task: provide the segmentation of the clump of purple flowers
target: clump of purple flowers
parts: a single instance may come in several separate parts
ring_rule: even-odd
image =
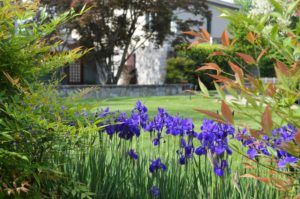
[[[156,131],[156,136],[152,141],[152,142],[154,146],[158,146],[160,143],[161,138],[162,140],[162,133],[164,128],[170,117],[170,115],[164,110],[166,109],[158,108],[158,113],[154,118],[152,122],[151,120],[147,126],[146,125],[145,131],[147,131],[151,133],[155,133]]]
[[[238,132],[236,136],[237,141],[241,141],[244,147],[248,147],[247,154],[251,159],[255,158],[258,154],[259,153],[265,154],[267,156],[271,156],[267,148],[269,146],[262,140],[258,140],[253,136],[249,135],[246,128],[242,130],[238,130]]]
[[[232,150],[229,148],[228,141],[228,136],[231,135],[233,139],[235,130],[232,125],[220,123],[215,123],[214,121],[205,119],[200,129],[201,131],[198,136],[198,140],[200,141],[201,145],[201,146],[196,149],[195,152],[198,156],[205,155],[209,155],[214,166],[215,175],[222,176],[224,175],[224,170],[229,168],[226,160],[224,159],[223,158],[225,154],[230,155],[232,154]]]
[[[149,167],[149,171],[152,173],[154,173],[161,169],[161,170],[165,171],[167,170],[167,166],[163,163],[162,163],[160,158],[155,159],[157,160],[152,160],[150,165]]]
[[[243,146],[248,148],[247,154],[251,158],[256,158],[259,154],[263,154],[267,156],[272,157],[270,149],[277,152],[278,167],[282,168],[290,164],[298,162],[299,158],[292,155],[284,150],[284,145],[289,144],[296,144],[295,137],[297,130],[294,126],[289,124],[278,129],[274,129],[272,135],[269,136],[263,135],[258,139],[247,132],[247,129],[239,130],[235,137],[235,130],[233,126],[229,124],[215,122],[211,120],[204,119],[199,133],[195,132],[193,123],[191,119],[182,118],[177,115],[175,116],[170,115],[164,108],[158,108],[158,114],[151,120],[149,120],[148,113],[148,109],[138,100],[131,112],[131,115],[127,118],[126,113],[110,112],[108,108],[96,114],[96,122],[99,117],[101,122],[96,125],[103,126],[106,133],[111,137],[116,134],[120,138],[126,140],[130,140],[134,137],[139,137],[141,133],[141,129],[155,135],[152,141],[154,146],[160,145],[162,140],[166,135],[178,136],[180,141],[180,148],[176,151],[179,157],[179,165],[186,165],[189,159],[193,158],[194,153],[199,156],[205,155],[209,158],[214,168],[214,173],[218,176],[222,177],[226,172],[229,173],[230,169],[227,160],[227,156],[233,154],[227,139],[236,137],[238,141],[242,142]],[[152,160],[149,169],[152,174],[160,170],[166,171],[167,167],[160,158]],[[127,153],[132,159],[137,160],[139,155],[132,149]],[[196,148],[193,142],[195,137],[200,142],[200,146]],[[105,120],[101,120],[103,117]]]
[[[135,136],[138,137],[140,136],[141,128],[145,128],[148,121],[148,119],[147,108],[139,101],[138,100],[134,108],[131,112],[131,116],[127,117],[125,112],[121,113],[109,112],[109,110],[107,107],[105,110],[101,110],[99,114],[96,114],[96,118],[107,118],[105,122],[101,122],[96,125],[98,126],[105,126],[105,132],[111,137],[111,139],[114,134],[118,134],[118,135],[121,139],[130,140]]]
[[[258,140],[249,134],[246,129],[244,129],[237,134],[237,140],[241,141],[245,147],[249,147],[247,153],[250,158],[254,158],[260,153],[265,154],[263,155],[271,156],[270,152],[269,151],[271,148],[277,152],[276,158],[278,162],[277,166],[280,168],[284,168],[288,164],[295,163],[300,159],[290,154],[281,148],[286,144],[296,144],[295,140],[295,136],[297,132],[297,128],[290,124],[287,125],[276,129],[272,130],[272,135],[270,136],[262,135],[262,139]]]

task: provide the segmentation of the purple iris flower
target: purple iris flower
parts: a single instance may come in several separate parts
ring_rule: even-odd
[[[292,163],[296,163],[298,160],[298,158],[291,156],[290,157],[286,157],[282,159],[279,160],[278,165],[279,168],[283,168],[286,167],[287,164]]]
[[[128,152],[128,154],[132,159],[137,160],[138,158],[138,156],[136,152],[132,149]]]
[[[249,148],[247,152],[247,154],[252,160],[257,154],[257,150],[254,148]]]
[[[160,195],[160,191],[156,186],[152,186],[154,187],[151,187],[150,191],[152,195],[152,196],[157,197]]]
[[[139,101],[137,101],[135,106],[134,108],[131,112],[131,118],[137,121],[137,122],[144,130],[147,126],[148,120],[148,109]]]
[[[219,165],[217,162],[214,162],[214,171],[217,176],[222,177],[224,174],[226,167],[228,170],[228,164],[226,160],[222,160],[220,166]]]
[[[200,129],[201,129],[201,131],[198,136],[198,140],[200,141],[201,145],[202,146],[196,149],[196,154],[199,155],[205,154],[207,149],[208,150],[210,151],[214,154],[219,155],[223,155],[226,151],[229,156],[233,153],[229,147],[228,142],[228,135],[230,135],[234,136],[234,128],[231,126],[227,124],[214,123],[212,120],[204,120],[202,125]]]
[[[149,168],[150,172],[153,173],[157,172],[160,168],[161,169],[164,171],[168,170],[167,169],[166,165],[163,163],[162,163],[160,158],[155,159],[157,160],[152,160]]]
[[[195,151],[196,154],[200,156],[201,155],[206,155],[207,154],[207,150],[203,147],[198,147]]]
[[[184,155],[181,155],[179,159],[179,164],[181,165],[185,165],[187,163],[186,159]]]
[[[159,137],[155,137],[152,141],[152,142],[154,146],[158,146],[160,143],[160,138]]]

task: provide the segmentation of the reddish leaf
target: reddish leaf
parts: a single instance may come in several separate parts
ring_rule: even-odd
[[[220,75],[208,74],[206,74],[215,79],[216,79],[217,82],[230,83],[232,83],[232,80],[226,77]]]
[[[231,42],[230,46],[233,46],[237,41],[237,39],[233,39]]]
[[[237,65],[229,61],[230,62],[228,62],[230,66],[233,71],[234,72],[238,74],[239,74],[240,77],[243,77],[244,75],[244,73],[242,69]]]
[[[206,110],[200,109],[193,109],[196,111],[202,113],[211,117],[215,119],[220,122],[224,122],[224,121],[220,115],[214,112]]]
[[[256,39],[253,33],[251,32],[250,31],[247,35],[247,37],[246,37],[249,42],[254,43],[255,39]]]
[[[224,31],[221,38],[221,41],[223,45],[229,47],[230,45],[230,40],[228,35],[226,31]]]
[[[275,178],[271,178],[273,179],[271,180],[275,182],[275,186],[281,190],[284,191],[288,191],[289,184],[287,182],[280,179]]]
[[[257,138],[261,137],[260,136],[261,131],[259,130],[253,129],[249,129],[250,134],[254,137]]]
[[[268,96],[273,97],[276,93],[276,87],[273,85],[275,84],[269,83],[266,91]]]
[[[253,77],[249,75],[246,75],[247,78],[254,88],[259,88],[260,85],[259,80],[258,80]]]
[[[222,71],[221,69],[217,64],[213,63],[205,63],[207,64],[203,66],[198,68],[196,71],[196,72],[206,70],[215,70],[217,71],[217,75],[219,75]]]
[[[292,67],[290,71],[291,74],[296,74],[294,73],[298,72],[300,63],[300,61],[295,62],[292,66]]]
[[[242,178],[252,178],[257,179],[257,176],[254,174],[248,173],[250,174],[246,174],[239,176]]]
[[[294,138],[297,144],[300,144],[300,130],[299,128],[297,133],[296,133]]]
[[[236,55],[240,57],[240,58],[244,60],[244,62],[245,62],[250,65],[252,64],[256,64],[256,62],[252,56],[242,53],[236,53]]]
[[[272,132],[273,123],[272,118],[271,110],[269,106],[270,105],[268,105],[265,110],[265,111],[262,116],[261,127],[262,125],[263,131],[264,133],[268,134]]]
[[[257,181],[258,180],[267,184],[270,184],[271,183],[271,179],[269,178],[257,177]]]
[[[257,59],[257,61],[258,63],[267,51],[267,49],[263,49],[259,55]]]
[[[198,33],[194,31],[185,31],[187,32],[182,32],[182,34],[183,34],[196,37],[201,37],[201,34]]]
[[[297,38],[293,33],[289,32],[288,31],[287,36],[294,40],[297,40]]]
[[[201,31],[203,35],[204,36],[202,37],[208,41],[210,41],[211,36],[210,36],[209,32],[204,29],[201,28]]]
[[[256,167],[247,162],[246,162],[241,163],[245,165],[245,168],[250,169],[254,169]]]
[[[228,123],[233,124],[233,116],[232,112],[227,104],[223,101],[222,100],[221,111],[223,116]]]
[[[214,56],[226,56],[227,54],[223,52],[214,52],[210,54],[209,57]]]
[[[207,42],[208,41],[201,39],[197,39],[199,40],[194,41],[189,45],[188,49],[189,49],[195,46],[196,45],[200,44],[201,43]]]
[[[276,60],[276,66],[279,71],[286,76],[289,76],[289,70],[287,66],[285,64],[278,60]]]

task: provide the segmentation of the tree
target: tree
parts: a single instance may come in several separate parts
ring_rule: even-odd
[[[150,40],[160,46],[167,36],[172,34],[170,28],[171,20],[179,24],[180,30],[188,30],[188,27],[194,27],[202,24],[202,17],[195,19],[191,19],[183,21],[173,16],[173,11],[177,9],[197,15],[208,17],[210,13],[206,4],[206,0],[183,0],[179,1],[175,0],[101,0],[68,0],[58,1],[42,0],[43,4],[48,5],[48,11],[53,13],[61,12],[72,7],[76,10],[80,8],[85,4],[91,8],[86,14],[69,23],[66,27],[69,33],[76,31],[80,37],[76,45],[94,49],[87,55],[96,61],[98,76],[102,81],[99,83],[117,83],[123,70],[127,59],[138,48],[143,46],[144,42]],[[117,61],[114,60],[117,48],[121,52]],[[115,75],[113,71],[117,71]]]

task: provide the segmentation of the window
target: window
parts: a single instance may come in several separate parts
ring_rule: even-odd
[[[82,83],[82,66],[80,62],[76,62],[69,65],[69,83],[75,84]]]

